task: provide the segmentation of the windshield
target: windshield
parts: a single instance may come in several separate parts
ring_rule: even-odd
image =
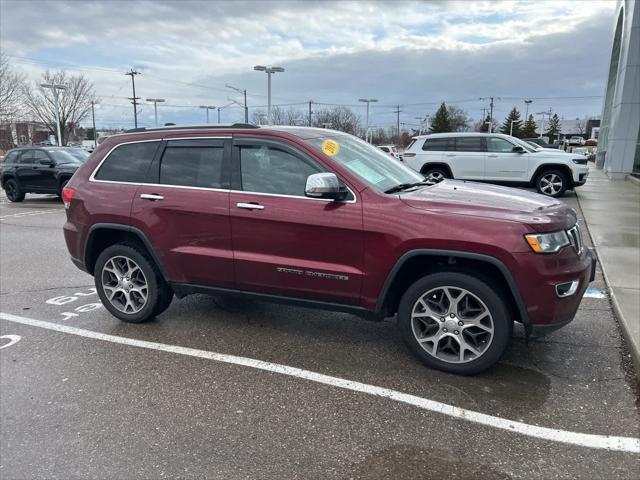
[[[58,163],[74,163],[79,164],[84,163],[90,154],[80,149],[71,149],[63,149],[48,150],[48,152],[54,159]]]
[[[345,167],[362,180],[376,189],[383,192],[399,185],[404,184],[416,183],[425,181],[424,177],[399,162],[394,160],[377,148],[353,136],[336,134],[306,140],[311,145]]]
[[[531,141],[526,141],[530,146],[537,150],[541,150],[543,147]]]
[[[523,147],[524,149],[530,153],[534,153],[537,150],[526,142],[514,137],[510,137],[511,141],[515,142],[519,145]]]

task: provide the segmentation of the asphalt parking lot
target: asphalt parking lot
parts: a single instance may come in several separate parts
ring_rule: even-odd
[[[177,300],[154,323],[127,325],[110,316],[100,304],[91,278],[70,263],[62,235],[64,209],[56,197],[31,195],[22,204],[10,204],[0,196],[0,477],[4,479],[41,478],[346,478],[502,479],[517,478],[637,478],[640,471],[638,393],[600,271],[573,324],[527,346],[522,328],[516,328],[511,346],[498,366],[475,378],[457,377],[426,369],[407,351],[392,321],[373,323],[349,315],[199,295]],[[576,198],[571,194],[564,200],[579,211]]]

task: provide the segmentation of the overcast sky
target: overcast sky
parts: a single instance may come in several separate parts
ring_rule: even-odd
[[[197,105],[227,105],[230,97],[240,99],[224,83],[247,89],[250,112],[266,103],[266,74],[252,71],[253,64],[276,65],[287,69],[273,78],[273,103],[287,104],[310,101],[352,105],[364,117],[364,108],[357,98],[376,98],[380,101],[371,111],[370,124],[384,126],[395,124],[394,104],[401,104],[401,123],[418,123],[415,117],[433,113],[443,99],[464,108],[476,120],[489,101],[478,98],[495,96],[496,118],[501,121],[513,105],[524,111],[523,98],[534,98],[531,112],[552,109],[566,119],[600,114],[611,47],[615,1],[489,1],[485,2],[309,1],[233,1],[58,1],[0,0],[1,47],[15,67],[34,80],[47,68],[80,71],[93,81],[102,105],[97,112],[97,126],[132,127],[132,107],[125,98],[131,96],[131,81],[123,72],[133,67],[143,73],[136,77],[137,94],[144,98],[166,98],[166,104],[160,108],[161,122],[203,123],[205,114]],[[242,120],[242,109],[230,107],[222,111],[222,122]],[[138,122],[142,125],[153,124],[153,107],[144,105]],[[211,111],[211,122],[217,121],[217,114]]]

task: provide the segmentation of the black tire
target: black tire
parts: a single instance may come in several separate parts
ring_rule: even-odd
[[[498,290],[492,287],[490,283],[470,275],[456,272],[441,272],[428,275],[415,282],[403,295],[400,302],[398,312],[398,325],[404,340],[412,352],[428,367],[440,370],[449,373],[461,375],[474,375],[486,370],[497,362],[505,351],[513,330],[513,322],[508,313],[508,309]],[[490,313],[493,323],[493,337],[477,357],[471,358],[463,363],[454,363],[438,358],[427,351],[418,340],[413,327],[412,314],[414,306],[423,295],[440,287],[445,287],[463,289],[482,301]],[[433,327],[438,333],[446,332],[445,327],[449,319],[445,312],[442,317],[438,318]],[[460,320],[466,320],[461,316],[450,320],[456,324]],[[463,337],[464,330],[460,327],[459,334]],[[447,337],[442,337],[443,342],[449,341]],[[464,358],[467,350],[464,350],[462,356]]]
[[[550,169],[541,172],[536,179],[536,188],[538,192],[546,196],[557,198],[563,196],[567,189],[568,189],[569,181],[566,173],[560,170]]]
[[[432,183],[438,183],[445,179],[449,179],[452,178],[447,169],[440,167],[431,167],[427,166],[423,168],[422,173],[428,181],[432,181]]]
[[[7,198],[12,202],[22,202],[25,197],[25,193],[21,189],[18,183],[15,179],[11,178],[5,182],[4,187]]]
[[[126,244],[115,244],[105,249],[99,256],[95,264],[94,277],[97,292],[104,306],[113,316],[127,323],[142,323],[152,319],[166,309],[172,301],[173,293],[162,277],[155,263],[137,246]],[[139,311],[127,313],[117,308],[108,298],[103,285],[103,274],[109,276],[103,271],[106,264],[114,257],[123,257],[136,263],[144,276],[147,286],[147,299]]]

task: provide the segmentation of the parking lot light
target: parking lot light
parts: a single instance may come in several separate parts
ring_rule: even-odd
[[[268,125],[272,125],[271,108],[271,74],[279,72],[285,72],[284,68],[275,66],[269,66],[257,65],[253,67],[253,70],[258,71],[263,71],[267,74],[268,80],[268,98],[267,117],[267,121]]]

